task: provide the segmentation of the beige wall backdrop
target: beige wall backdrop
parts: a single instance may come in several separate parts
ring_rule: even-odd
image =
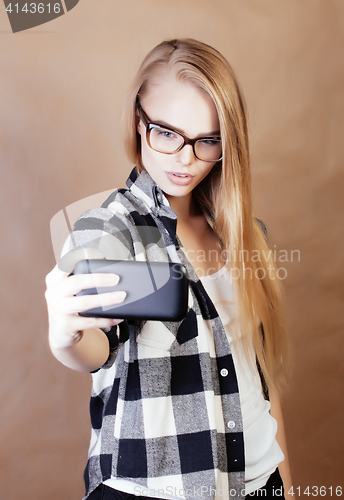
[[[288,272],[285,281],[290,336],[292,341],[294,362],[289,391],[283,399],[294,487],[325,486],[328,497],[336,495],[335,486],[343,486],[343,254],[343,50],[344,0],[82,0],[67,14],[50,23],[12,35],[4,7],[0,4],[0,104],[1,232],[1,355],[0,500],[81,500],[83,493],[82,473],[86,461],[90,430],[88,411],[90,376],[69,371],[53,358],[47,346],[47,317],[44,298],[44,277],[55,264],[49,230],[50,219],[63,208],[88,196],[123,185],[131,167],[122,147],[120,118],[125,92],[144,55],[162,39],[182,36],[195,37],[220,49],[234,67],[244,91],[249,109],[255,213],[266,222],[277,257],[286,252],[278,264]]]

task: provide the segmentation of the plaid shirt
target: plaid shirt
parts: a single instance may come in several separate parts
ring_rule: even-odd
[[[100,208],[86,212],[77,221],[66,248],[91,247],[104,250],[108,258],[180,262],[186,266],[190,283],[188,312],[184,320],[176,322],[140,321],[125,321],[108,332],[110,355],[105,365],[92,375],[93,385],[90,405],[92,432],[88,463],[85,471],[86,497],[100,484],[111,477],[122,478],[154,491],[174,492],[173,496],[189,499],[213,499],[219,483],[224,490],[221,498],[244,498],[245,463],[242,419],[236,374],[230,349],[223,326],[217,312],[186,255],[176,235],[176,215],[162,192],[145,170],[138,176],[135,168],[127,181],[128,189],[117,189]]]

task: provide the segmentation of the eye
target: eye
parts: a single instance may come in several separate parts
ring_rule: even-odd
[[[178,141],[181,139],[180,138],[179,134],[178,134],[172,130],[167,129],[160,126],[154,126],[151,130],[151,137],[156,138],[156,140],[173,141]]]
[[[205,146],[218,146],[221,144],[221,140],[220,139],[216,137],[217,138],[207,138],[199,140],[198,142]]]
[[[165,138],[169,138],[173,137],[174,134],[166,130],[159,130],[156,132],[160,135],[164,136]]]
[[[175,133],[166,129],[156,128],[158,129],[154,129],[154,132],[158,135],[163,137],[164,138],[168,139],[172,139],[177,137]]]

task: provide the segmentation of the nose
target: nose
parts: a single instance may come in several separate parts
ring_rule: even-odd
[[[189,165],[194,161],[195,157],[193,151],[193,149],[191,145],[185,145],[178,153],[178,161],[183,165]]]

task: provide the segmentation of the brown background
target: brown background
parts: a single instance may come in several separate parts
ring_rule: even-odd
[[[125,91],[145,53],[164,38],[183,36],[196,37],[218,48],[232,64],[243,87],[249,109],[255,212],[267,224],[273,245],[279,250],[300,250],[301,261],[279,263],[289,272],[285,283],[294,362],[290,389],[283,400],[294,484],[303,490],[308,486],[343,486],[343,309],[343,181],[343,38],[344,4],[342,0],[92,0],[82,0],[72,11],[54,21],[25,32],[12,35],[4,7],[0,6],[0,94],[1,238],[1,357],[0,500],[80,500],[83,494],[82,472],[85,464],[90,431],[88,412],[90,376],[69,371],[53,358],[46,343],[47,323],[44,296],[44,277],[54,264],[49,227],[50,219],[64,207],[93,194],[123,185],[131,166],[124,154],[119,123]]]

